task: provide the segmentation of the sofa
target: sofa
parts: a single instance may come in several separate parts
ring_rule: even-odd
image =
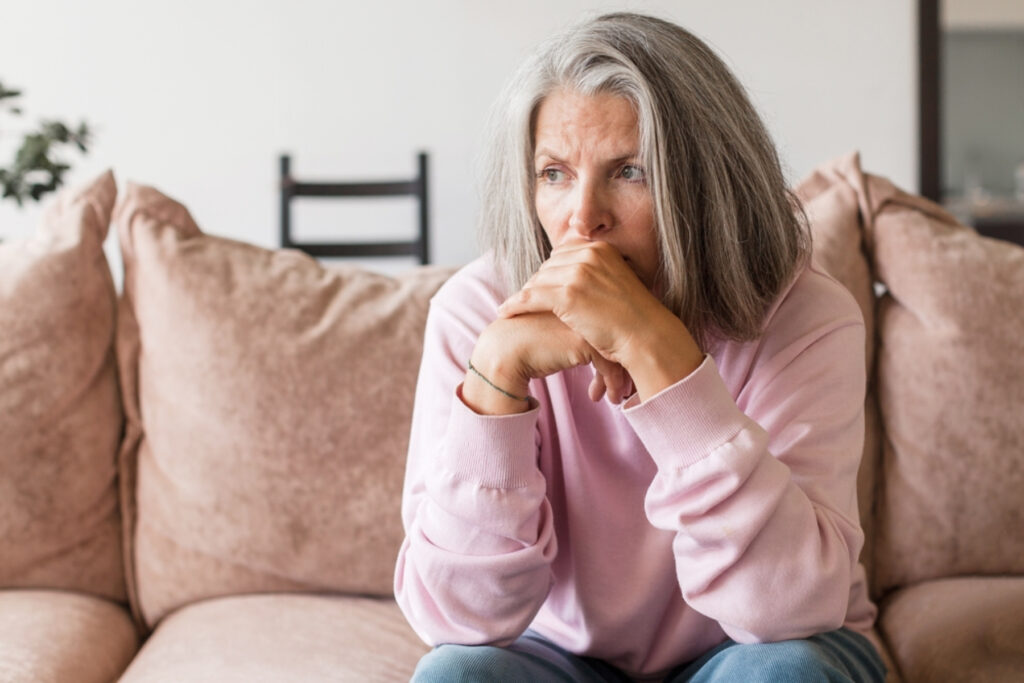
[[[46,683],[118,681],[406,681],[427,647],[415,636],[392,599],[392,572],[402,535],[399,507],[413,393],[429,299],[454,269],[419,266],[396,278],[349,266],[328,268],[296,250],[270,250],[203,232],[183,205],[151,187],[129,183],[119,190],[109,171],[85,186],[64,191],[50,203],[33,237],[0,244],[0,681]],[[859,499],[866,540],[862,558],[880,612],[874,637],[890,667],[891,681],[1024,681],[1024,317],[1024,248],[982,238],[940,208],[862,170],[856,153],[825,164],[795,188],[815,233],[815,258],[854,294],[867,320],[869,385]],[[124,261],[123,291],[117,292],[102,248],[109,229],[115,229]]]

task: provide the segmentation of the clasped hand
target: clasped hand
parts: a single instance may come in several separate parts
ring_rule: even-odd
[[[671,313],[664,308],[617,250],[607,243],[573,239],[559,245],[520,291],[504,302],[499,309],[499,319],[492,325],[494,334],[506,343],[489,343],[479,344],[473,357],[476,365],[477,353],[503,355],[501,367],[510,368],[517,386],[524,386],[532,377],[542,377],[577,365],[592,364],[596,372],[588,393],[595,402],[606,394],[617,404],[630,393],[632,385],[629,369],[637,354],[645,353],[649,348],[652,317]]]

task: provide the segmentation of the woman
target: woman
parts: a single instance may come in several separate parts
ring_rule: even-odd
[[[678,26],[646,16],[614,13],[583,24],[547,44],[517,74],[498,105],[482,223],[491,249],[454,276],[432,301],[417,392],[402,510],[407,535],[396,568],[396,597],[412,627],[435,649],[421,660],[414,680],[840,680],[882,680],[885,669],[864,633],[875,619],[857,557],[863,542],[854,491],[863,438],[864,328],[857,306],[843,288],[809,264],[809,237],[785,188],[775,149],[739,84],[708,47]]]

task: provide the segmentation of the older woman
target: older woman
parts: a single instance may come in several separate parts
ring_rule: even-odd
[[[483,227],[491,249],[448,281],[432,302],[417,393],[402,511],[407,536],[397,561],[396,598],[417,634],[436,648],[420,662],[415,680],[882,680],[885,669],[865,635],[875,618],[857,557],[863,543],[854,491],[863,438],[864,328],[857,306],[841,286],[810,264],[808,232],[789,197],[772,143],[738,82],[705,44],[674,24],[635,14],[612,14],[584,23],[547,44],[519,70],[498,106],[484,198]]]

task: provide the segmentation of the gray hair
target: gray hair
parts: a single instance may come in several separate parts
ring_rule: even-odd
[[[684,322],[702,347],[714,337],[747,340],[760,335],[766,311],[810,253],[810,238],[801,209],[787,189],[774,144],[739,82],[705,43],[677,25],[650,16],[616,12],[587,21],[548,41],[514,73],[492,113],[484,163],[481,227],[483,247],[490,249],[509,294],[520,289],[552,251],[535,211],[534,122],[539,105],[550,93],[564,89],[587,95],[608,93],[628,98],[637,114],[641,154],[653,202],[660,258],[658,278],[663,303]]]

